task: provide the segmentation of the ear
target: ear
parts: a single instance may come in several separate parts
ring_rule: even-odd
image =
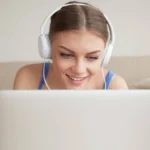
[[[51,59],[48,60],[50,61],[48,62],[53,63],[53,60]]]

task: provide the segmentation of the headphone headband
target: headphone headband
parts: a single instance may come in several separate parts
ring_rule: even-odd
[[[42,36],[44,34],[44,30],[46,25],[49,20],[50,20],[51,16],[64,7],[74,5],[80,5],[85,6],[92,7],[94,6],[90,6],[86,4],[80,3],[69,3],[71,4],[66,4],[59,7],[50,13],[45,19],[41,26],[40,33]],[[104,16],[106,20],[109,27],[110,35],[110,39],[112,44],[116,43],[115,42],[115,36],[112,24],[108,17],[103,13]],[[97,9],[99,8],[93,7]]]

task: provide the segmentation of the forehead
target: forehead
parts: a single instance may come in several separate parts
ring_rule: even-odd
[[[103,51],[103,50],[105,47],[105,43],[102,37],[99,36],[95,33],[91,31],[83,30],[72,30],[70,31],[60,32],[56,34],[55,35],[53,38],[52,45],[55,46],[64,46],[70,49],[75,51],[79,51],[81,50],[86,52],[94,50],[99,50]]]

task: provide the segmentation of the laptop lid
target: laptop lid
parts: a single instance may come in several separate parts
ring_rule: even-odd
[[[67,91],[63,91],[4,91],[0,92],[0,114],[1,129],[0,133],[1,143],[1,150],[149,150],[150,148],[150,91]]]

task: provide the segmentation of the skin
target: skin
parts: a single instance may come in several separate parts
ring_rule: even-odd
[[[99,36],[94,32],[83,29],[79,30],[74,30],[56,33],[51,42],[52,56],[53,63],[50,66],[48,74],[46,80],[48,84],[51,89],[103,89],[104,81],[102,72],[101,63],[102,58],[105,47],[105,42],[102,37]],[[20,68],[16,75],[14,83],[14,89],[37,89],[41,78],[42,72],[42,64],[35,64],[29,65]],[[128,89],[127,85],[124,79],[115,73],[112,79],[110,84],[109,89]],[[108,71],[108,70],[104,69],[103,70],[105,77]],[[43,90],[48,88],[43,84]]]

